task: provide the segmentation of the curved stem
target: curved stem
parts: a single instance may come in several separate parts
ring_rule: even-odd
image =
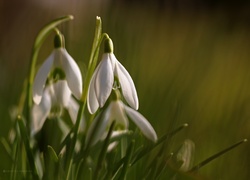
[[[98,16],[96,19],[96,27],[95,34],[94,38],[91,52],[90,56],[88,69],[87,74],[85,80],[83,92],[81,99],[81,104],[79,109],[77,118],[73,131],[73,137],[69,152],[67,161],[66,162],[67,178],[65,179],[69,179],[71,168],[73,161],[73,154],[77,139],[77,137],[79,129],[80,121],[82,118],[82,116],[86,106],[86,104],[88,89],[89,84],[96,65],[98,55],[100,46],[101,43],[103,38],[106,35],[101,34],[102,29],[101,26],[101,20]]]
[[[67,174],[66,178],[67,180],[70,179],[71,167],[72,167],[73,159],[73,155],[75,146],[77,141],[77,137],[80,121],[82,118],[83,114],[86,104],[86,102],[80,102],[80,105],[77,117],[77,120],[73,130],[73,138],[69,148],[70,148],[68,152],[69,152],[68,156],[66,156],[67,160],[66,158],[66,168]]]

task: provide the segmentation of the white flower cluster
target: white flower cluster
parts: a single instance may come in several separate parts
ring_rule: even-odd
[[[87,133],[87,143],[90,138],[90,136],[94,134],[94,138],[91,138],[92,142],[90,144],[92,145],[99,141],[104,134],[108,126],[111,122],[115,121],[126,129],[128,128],[128,120],[127,116],[132,120],[146,137],[154,142],[157,140],[157,136],[153,128],[147,120],[138,112],[139,104],[137,93],[133,80],[122,64],[118,61],[113,53],[113,44],[110,38],[105,39],[105,51],[99,64],[95,70],[92,77],[88,88],[87,101],[87,106],[90,113],[93,114],[97,112],[98,108],[104,109],[101,118],[98,114],[93,121]],[[35,78],[33,88],[33,99],[34,103],[32,114],[33,119],[32,124],[32,132],[35,133],[41,129],[46,119],[51,113],[52,109],[55,109],[55,106],[59,110],[57,115],[60,116],[60,109],[64,108],[68,110],[73,123],[76,121],[79,105],[73,97],[80,100],[82,93],[82,78],[80,70],[76,63],[68,53],[65,48],[60,46],[55,48],[51,55],[47,58],[38,71]],[[97,121],[101,121],[98,125],[97,129],[95,128]],[[115,98],[112,98],[111,94],[115,94]],[[122,97],[124,98],[126,103],[122,102]],[[120,97],[120,91],[122,95]]]

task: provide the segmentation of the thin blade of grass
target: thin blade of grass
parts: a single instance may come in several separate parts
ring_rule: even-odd
[[[132,141],[130,144],[130,145],[127,150],[124,161],[123,165],[119,179],[126,179],[126,173],[129,167],[129,162],[130,164],[131,157],[134,147],[135,141]]]
[[[24,126],[23,118],[20,116],[17,117],[18,124],[20,131],[21,136],[24,143],[25,148],[27,157],[28,157],[29,164],[32,171],[33,177],[35,179],[39,179],[37,171],[35,164],[35,162],[32,150],[29,143],[28,135],[26,131],[25,124]]]
[[[160,144],[177,133],[189,125],[185,123],[185,124],[182,125],[173,131],[164,135],[161,137],[159,139],[155,144],[151,144],[144,148],[133,156],[132,165],[136,163],[136,162],[147,154],[155,148]]]
[[[108,144],[109,146],[109,141],[113,131],[113,129],[115,125],[115,121],[113,121],[109,129],[109,131],[103,145],[102,149],[98,158],[96,169],[94,175],[94,179],[98,179],[99,174],[102,168],[103,163],[105,156],[107,152]]]
[[[219,152],[211,156],[198,164],[191,169],[190,172],[194,172],[199,170],[199,169],[207,164],[213,160],[214,160],[227,152],[237,147],[243,143],[247,142],[247,139],[244,139],[234,144],[227,148],[226,148]]]
[[[58,157],[54,149],[52,149],[54,148],[48,145],[47,148],[49,155],[54,162],[57,163],[58,161]]]

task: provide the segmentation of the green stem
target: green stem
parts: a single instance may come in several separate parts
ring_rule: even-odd
[[[17,169],[18,159],[19,155],[18,157],[18,153],[20,153],[20,148],[21,144],[20,143],[20,139],[18,138],[16,138],[13,147],[14,145],[13,150],[14,162],[12,166],[12,169],[11,178],[9,179],[14,180],[16,179],[16,173],[15,173]]]
[[[73,159],[73,155],[77,139],[78,130],[79,130],[80,121],[82,118],[83,114],[86,104],[86,102],[80,102],[80,105],[77,117],[77,120],[73,130],[73,138],[69,148],[68,155],[65,157],[67,157],[66,164],[67,175],[66,178],[67,180],[70,179],[71,167],[72,167]]]
[[[90,55],[89,66],[88,64],[88,69],[90,69],[93,63],[94,59],[94,52],[99,45],[97,44],[99,44],[99,40],[101,36],[102,32],[102,23],[101,18],[97,16],[96,19],[96,25],[94,39],[92,46],[92,50]]]
[[[127,148],[127,140],[128,139],[124,138],[122,139],[121,140],[121,158],[125,157]]]
[[[102,30],[102,22],[100,18],[101,17],[96,17],[96,25],[94,38],[91,51],[88,67],[88,70],[86,76],[84,86],[85,84],[83,91],[82,98],[81,98],[83,102],[86,101],[87,94],[88,90],[89,82],[90,84],[91,77],[93,73],[93,70],[95,67],[97,59],[97,56],[95,59],[95,55],[96,51],[99,52],[100,42]]]
[[[135,142],[134,139],[130,144],[130,145],[127,150],[123,166],[121,172],[119,180],[120,179],[126,179],[126,173],[129,167],[129,165],[131,158]]]
[[[73,139],[70,148],[67,162],[66,163],[67,175],[67,179],[69,179],[70,171],[73,161],[73,153],[75,146],[77,138],[77,136],[79,128],[80,121],[83,113],[85,109],[87,96],[88,91],[88,87],[94,70],[96,64],[97,58],[97,53],[99,52],[99,48],[100,44],[102,38],[100,38],[102,29],[101,26],[101,20],[98,16],[96,19],[96,27],[95,34],[94,38],[91,52],[90,56],[88,69],[87,74],[85,80],[83,92],[81,100],[81,106],[80,106],[77,118],[76,123],[74,127],[73,134]]]
[[[67,170],[67,179],[69,179],[70,171],[73,161],[73,151],[76,143],[79,126],[81,118],[86,106],[86,103],[89,85],[98,59],[98,55],[101,43],[102,43],[104,37],[108,37],[108,35],[104,33],[105,34],[101,34],[102,29],[101,26],[101,20],[98,16],[96,19],[96,27],[95,34],[94,38],[89,62],[88,69],[85,80],[84,87],[82,95],[81,100],[83,103],[79,110],[78,115],[75,126],[74,127],[72,144],[71,145],[68,158],[68,162],[66,166]],[[84,163],[85,159],[84,157],[79,166],[77,167],[80,168]]]
[[[21,116],[18,116],[17,118],[18,123],[21,136],[22,139],[25,147],[26,153],[29,163],[33,176],[34,179],[39,179],[36,167],[34,158],[32,150],[30,146],[28,137],[25,125],[24,126],[23,120]]]
[[[105,140],[99,156],[98,159],[98,160],[95,173],[94,174],[94,179],[96,179],[97,180],[100,172],[102,168],[103,163],[107,150],[109,143],[110,138],[112,134],[114,126],[115,126],[115,121],[113,121],[109,129],[109,131]]]
[[[80,160],[81,159],[79,164],[78,164],[76,176],[78,178],[79,176],[80,178],[82,174],[80,173],[83,171],[81,171],[83,168],[85,164],[86,159],[89,154],[89,152],[92,140],[94,137],[94,133],[96,132],[99,125],[101,121],[98,118],[97,121],[95,122],[97,122],[94,127],[94,131],[93,129],[91,136],[90,134],[90,138],[86,144],[84,145],[87,145],[83,148],[85,148],[82,154],[82,156],[80,156]],[[101,117],[103,112],[102,110],[98,116]]]

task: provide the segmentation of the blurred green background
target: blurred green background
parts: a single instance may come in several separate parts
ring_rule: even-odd
[[[114,42],[115,54],[119,61],[127,68],[135,82],[140,100],[140,112],[149,119],[159,136],[184,123],[188,123],[189,127],[176,135],[172,147],[173,151],[187,138],[193,140],[196,146],[195,164],[224,148],[242,139],[250,137],[250,20],[250,4],[246,1],[239,1],[235,4],[227,1],[201,1],[195,0],[189,1],[179,0],[138,1],[92,0],[86,1],[74,0],[53,0],[33,1],[29,0],[19,1],[15,0],[11,1],[4,0],[0,2],[0,113],[1,117],[0,136],[7,137],[11,126],[11,113],[18,102],[24,81],[28,73],[28,68],[32,45],[38,32],[45,24],[58,17],[69,14],[74,15],[74,20],[59,27],[65,35],[67,49],[79,64],[83,73],[88,62],[94,34],[95,22],[95,16],[101,16],[103,23],[103,31],[108,33]],[[250,144],[246,143],[212,162],[200,170],[201,175],[209,179],[239,179],[244,180],[250,178]],[[53,48],[52,35],[46,41],[39,56],[39,64],[47,57]],[[1,145],[0,147],[0,178],[2,171],[10,168],[10,162]],[[174,116],[178,110],[177,117]]]

